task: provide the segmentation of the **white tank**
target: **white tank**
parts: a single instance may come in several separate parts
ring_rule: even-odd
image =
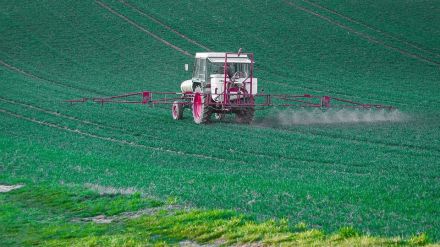
[[[186,80],[181,83],[181,88],[180,86],[182,93],[186,93],[194,91],[193,90],[193,84],[192,80]]]
[[[209,77],[211,77],[211,91],[212,97],[214,101],[219,102],[223,101],[223,97],[224,83],[224,75],[220,74],[213,74]]]

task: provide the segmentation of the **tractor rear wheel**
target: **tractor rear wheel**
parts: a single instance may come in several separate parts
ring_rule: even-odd
[[[236,113],[236,117],[235,119],[237,123],[245,124],[249,124],[252,123],[254,116],[255,111],[254,106],[253,106],[254,101],[253,97],[249,97],[251,98],[243,99],[244,103],[251,104],[253,104],[250,106],[244,106],[239,109]]]
[[[210,108],[207,103],[207,95],[203,94],[200,90],[195,90],[193,102],[192,106],[193,118],[195,123],[198,124],[204,124],[210,122],[211,112]]]
[[[178,101],[174,101],[172,107],[172,116],[174,120],[181,120],[183,117],[183,111],[184,109],[182,104]]]

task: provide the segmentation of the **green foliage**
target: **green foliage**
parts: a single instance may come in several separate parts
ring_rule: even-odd
[[[6,194],[0,194],[0,201],[3,206],[0,210],[0,245],[10,246],[19,245],[68,246],[141,246],[150,245],[161,246],[178,245],[183,241],[190,241],[201,244],[215,243],[227,246],[233,245],[260,244],[267,246],[311,246],[325,246],[337,244],[342,246],[363,245],[424,245],[428,243],[427,235],[421,234],[406,241],[364,236],[350,228],[341,229],[336,235],[328,235],[317,229],[304,230],[299,232],[290,230],[288,220],[269,220],[257,223],[245,216],[229,210],[210,210],[190,209],[173,211],[165,209],[151,213],[139,214],[137,218],[124,216],[121,210],[118,215],[119,219],[103,224],[85,221],[83,217],[96,214],[96,208],[83,206],[80,211],[76,210],[78,204],[84,205],[102,200],[109,200],[108,196],[77,187],[65,187],[57,185],[35,185],[29,182],[25,187]],[[134,195],[114,195],[111,199],[125,205],[132,204]],[[146,199],[135,194],[136,199]],[[108,210],[98,213],[107,213],[114,211]],[[299,223],[303,227],[306,223]],[[143,205],[147,207],[152,205]]]
[[[343,239],[354,237],[356,237],[360,235],[359,232],[352,227],[351,226],[349,227],[342,227],[338,232],[339,236]]]
[[[7,198],[18,201],[26,205],[37,205],[49,210],[59,210],[65,214],[75,215],[81,217],[87,217],[99,215],[105,215],[109,216],[119,214],[122,212],[139,210],[140,208],[161,206],[162,203],[141,197],[139,193],[137,193],[123,197],[119,195],[99,195],[98,193],[91,191],[81,191],[81,193],[77,193],[73,188],[61,188],[57,187],[40,185],[41,186],[33,187],[25,186],[25,187],[12,193],[8,194]]]
[[[411,245],[415,245],[413,246],[419,245],[417,246],[429,244],[430,240],[427,234],[425,233],[421,233],[419,234],[414,236],[409,239],[408,242]]]
[[[168,197],[166,201],[167,204],[172,205],[177,204],[178,200],[178,198],[176,197],[170,196],[172,197]]]
[[[304,222],[300,222],[296,224],[294,228],[295,228],[295,230],[299,231],[303,231],[307,230],[308,227],[306,223]]]

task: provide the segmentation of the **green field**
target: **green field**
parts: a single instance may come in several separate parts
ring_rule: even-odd
[[[180,204],[198,208],[233,210],[261,220],[286,218],[293,224],[305,222],[312,227],[332,233],[345,226],[352,226],[365,234],[408,237],[423,231],[436,242],[440,241],[440,18],[440,1],[323,1],[157,1],[123,0],[75,1],[3,1],[0,7],[0,182],[6,183],[21,179],[37,183],[111,186],[115,188],[131,188],[157,199],[177,198]],[[311,124],[281,124],[277,115],[282,108],[257,112],[255,125],[235,125],[230,117],[223,122],[200,126],[193,123],[190,111],[186,111],[183,121],[173,121],[168,107],[148,107],[136,105],[65,104],[63,100],[83,97],[104,96],[136,91],[178,91],[180,82],[192,76],[183,70],[184,63],[192,63],[195,51],[236,51],[239,47],[248,52],[255,52],[256,76],[266,93],[323,94],[369,103],[381,103],[395,106],[404,117],[394,122]],[[282,114],[295,114],[294,110],[288,110]]]
[[[0,234],[1,232],[0,245],[5,246],[159,246],[202,246],[195,243],[207,243],[211,246],[239,246],[252,244],[260,246],[328,246],[332,245],[345,246],[382,246],[386,245],[401,246],[427,245],[430,240],[426,233],[418,234],[406,239],[366,236],[352,227],[344,227],[331,234],[315,229],[310,229],[304,221],[291,226],[286,219],[277,220],[273,219],[261,222],[256,222],[245,215],[229,210],[212,209],[206,210],[185,208],[177,204],[175,200],[160,201],[149,199],[138,192],[127,194],[131,190],[118,190],[114,188],[90,185],[82,186],[70,184],[58,185],[41,183],[35,184],[26,180],[26,186],[0,195]]]

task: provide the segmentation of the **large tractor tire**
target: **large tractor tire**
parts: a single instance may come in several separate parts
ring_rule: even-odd
[[[184,108],[182,104],[178,101],[174,101],[172,105],[172,116],[174,120],[181,120],[183,117],[183,112]]]
[[[239,109],[235,114],[236,116],[235,120],[237,123],[246,124],[251,124],[254,118],[255,110],[254,106],[253,105],[251,106],[244,106]],[[242,100],[246,103],[253,104],[254,102],[253,96],[249,98]]]
[[[208,106],[207,95],[202,93],[202,91],[200,88],[196,88],[195,92],[194,93],[194,97],[192,105],[192,110],[194,122],[197,124],[204,124],[209,122],[210,121],[211,113],[210,107]]]

